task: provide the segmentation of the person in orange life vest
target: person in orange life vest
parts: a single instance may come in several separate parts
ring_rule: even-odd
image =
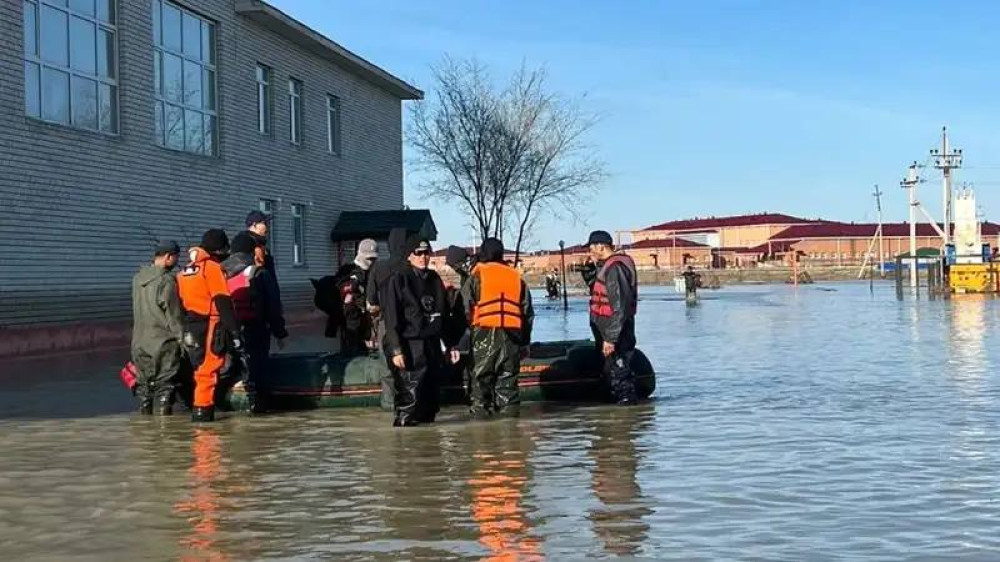
[[[605,231],[595,231],[590,234],[587,244],[591,257],[597,266],[583,271],[584,279],[590,288],[590,324],[599,350],[605,358],[605,374],[609,379],[612,397],[619,405],[630,405],[638,402],[633,374],[630,365],[636,344],[634,319],[637,310],[638,290],[638,281],[635,263],[629,255],[615,251],[611,235]]]
[[[227,279],[227,285],[240,326],[240,333],[246,352],[247,361],[244,369],[240,369],[247,396],[247,405],[250,413],[262,413],[266,409],[261,398],[262,377],[266,371],[270,354],[271,336],[276,339],[279,349],[284,348],[288,334],[275,278],[265,266],[256,250],[260,247],[249,237],[234,237],[230,256],[221,263]],[[233,365],[238,365],[240,361],[234,361]]]
[[[466,308],[471,312],[473,365],[471,378],[470,413],[478,419],[494,414],[517,415],[520,397],[517,378],[520,368],[521,351],[529,345],[534,314],[530,292],[517,269],[503,263],[504,249],[502,242],[495,238],[487,238],[480,247],[478,264],[473,269],[468,284],[468,304]]]
[[[224,231],[217,229],[205,231],[200,246],[190,249],[190,263],[178,274],[177,281],[182,304],[186,312],[184,343],[195,372],[195,386],[192,416],[192,421],[209,422],[214,420],[215,388],[220,370],[224,367],[227,352],[232,349],[241,350],[242,346],[238,321],[228,289],[226,279],[220,262],[229,251],[229,241]]]

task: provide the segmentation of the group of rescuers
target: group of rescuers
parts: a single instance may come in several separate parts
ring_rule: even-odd
[[[382,381],[382,395],[391,397],[395,426],[413,426],[433,422],[439,409],[440,380],[446,362],[463,366],[472,418],[517,415],[520,402],[517,377],[529,346],[534,315],[531,294],[519,271],[505,262],[503,242],[489,237],[472,257],[464,248],[449,246],[445,263],[459,275],[459,286],[447,286],[430,266],[432,250],[429,240],[397,228],[388,233],[389,259],[379,260],[375,240],[361,240],[355,260],[322,280],[314,282],[316,307],[330,315],[326,336],[339,337],[341,354],[357,355],[382,351],[392,376]],[[287,335],[273,258],[267,247],[268,216],[255,210],[246,217],[246,229],[231,240],[222,229],[206,230],[200,244],[188,250],[188,263],[175,274],[181,251],[176,241],[158,242],[153,263],[142,268],[132,280],[133,318],[132,360],[137,372],[136,394],[141,414],[172,415],[175,400],[190,401],[193,422],[214,421],[216,401],[239,379],[244,383],[249,413],[266,411],[265,395],[257,390],[267,369],[272,337],[284,349]],[[623,406],[638,402],[630,361],[636,344],[635,327],[638,282],[635,264],[629,256],[615,251],[611,235],[597,230],[588,239],[590,258],[581,272],[590,289],[590,323],[597,346],[605,358],[605,370],[613,400]]]

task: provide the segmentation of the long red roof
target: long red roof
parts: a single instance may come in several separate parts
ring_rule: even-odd
[[[703,247],[707,247],[707,245],[680,238],[670,238],[668,239],[649,239],[638,241],[630,245],[626,246],[626,249],[641,249],[664,248],[679,248],[683,247],[688,248]]]
[[[823,238],[869,238],[873,236],[878,225],[874,223],[820,223],[792,226],[774,235],[770,240],[793,240]],[[890,237],[909,237],[909,223],[883,223],[883,236]],[[921,237],[934,237],[939,235],[930,223],[916,223],[916,236]],[[985,222],[982,225],[982,234],[987,236],[1000,234],[1000,224]]]
[[[643,230],[670,230],[681,231],[704,230],[726,227],[769,225],[777,225],[814,224],[827,222],[820,219],[807,219],[779,213],[762,213],[756,214],[720,217],[713,217],[697,218],[667,222],[649,227]]]

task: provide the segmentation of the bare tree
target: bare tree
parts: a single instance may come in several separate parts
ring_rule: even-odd
[[[428,194],[440,199],[458,201],[467,209],[475,220],[480,237],[511,235],[516,237],[516,252],[518,256],[537,214],[542,209],[555,213],[575,210],[605,176],[603,165],[586,146],[584,138],[596,122],[595,118],[582,112],[576,103],[546,90],[544,70],[521,67],[502,90],[495,88],[484,66],[475,61],[446,60],[434,69],[435,93],[433,99],[413,105],[410,142],[417,150],[420,165],[430,178],[423,186]]]

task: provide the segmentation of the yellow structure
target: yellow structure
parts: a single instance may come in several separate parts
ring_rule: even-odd
[[[989,263],[967,264],[955,264],[950,267],[949,274],[949,285],[954,293],[985,293],[1000,292],[1000,268],[997,263],[991,262]]]

